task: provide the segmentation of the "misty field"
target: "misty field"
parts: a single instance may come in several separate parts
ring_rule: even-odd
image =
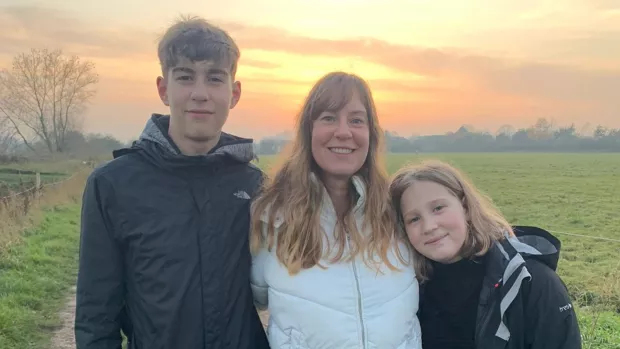
[[[478,187],[486,193],[506,216],[511,224],[540,226],[554,233],[562,241],[561,258],[558,269],[583,317],[584,335],[598,337],[589,341],[593,348],[620,348],[620,154],[604,154],[582,153],[578,154],[502,153],[477,153],[453,154],[390,154],[385,161],[390,174],[407,163],[414,163],[427,159],[439,159],[449,162],[464,171]],[[264,156],[259,159],[259,166],[268,170],[276,156]],[[596,335],[589,332],[591,326],[597,326]],[[618,240],[614,241],[600,239],[596,237]]]
[[[567,285],[579,315],[585,348],[620,349],[620,229],[620,154],[469,153],[465,154],[390,154],[385,161],[390,173],[409,162],[415,163],[428,158],[444,160],[460,168],[488,195],[513,224],[536,225],[552,231],[562,242],[561,260],[558,271]],[[80,199],[87,171],[46,193],[40,211],[31,218],[33,224],[26,224],[19,240],[14,235],[11,244],[0,244],[0,308],[0,348],[49,348],[50,339],[62,325],[62,317],[60,312],[72,291],[77,271]],[[84,166],[80,163],[9,165],[1,168],[12,168],[69,175]],[[258,165],[269,172],[270,165],[276,160],[276,156],[261,156]],[[0,242],[9,235],[3,235],[4,220],[0,219]],[[4,181],[15,180],[7,174]],[[71,338],[60,338],[70,344]]]

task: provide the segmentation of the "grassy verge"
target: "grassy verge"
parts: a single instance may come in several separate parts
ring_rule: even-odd
[[[21,242],[9,246],[0,257],[0,349],[48,348],[51,334],[60,324],[58,312],[65,302],[68,290],[75,282],[77,268],[79,233],[79,203],[73,203],[44,210],[38,226],[27,229],[23,234]]]
[[[580,324],[580,328],[583,339],[583,349],[620,349],[620,317],[617,312],[591,309],[587,308],[576,308]]]

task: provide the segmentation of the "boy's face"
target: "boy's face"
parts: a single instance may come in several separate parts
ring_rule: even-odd
[[[229,112],[239,101],[241,90],[240,82],[233,82],[231,73],[230,66],[211,61],[205,61],[193,62],[185,58],[181,58],[178,64],[168,70],[166,77],[157,77],[157,83],[158,91],[161,99],[165,105],[169,106],[171,115],[170,130],[176,137],[182,137],[196,143],[217,143],[221,130],[227,119]]]

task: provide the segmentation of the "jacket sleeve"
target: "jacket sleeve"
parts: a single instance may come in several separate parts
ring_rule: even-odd
[[[525,313],[526,317],[526,339],[531,345],[530,349],[578,349],[582,348],[581,336],[577,317],[566,288],[559,276],[551,269],[535,260],[527,265],[532,277]]]
[[[112,189],[105,180],[97,177],[94,171],[87,181],[83,196],[81,218],[81,229],[78,276],[77,281],[75,327],[75,337],[77,349],[120,349],[122,341],[120,323],[124,301],[123,266],[121,250],[113,236],[113,228],[106,209],[108,203],[102,197],[111,197]]]
[[[252,256],[252,268],[250,281],[254,298],[254,303],[257,309],[262,310],[266,310],[268,306],[268,285],[266,281],[264,269],[269,255],[269,252],[266,247],[262,247],[256,254]],[[265,229],[263,224],[263,230]]]

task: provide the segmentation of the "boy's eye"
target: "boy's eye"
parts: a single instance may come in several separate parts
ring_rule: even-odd
[[[223,80],[221,78],[217,77],[212,77],[208,80],[216,82],[223,82]]]
[[[191,80],[191,76],[185,75],[177,77],[177,81],[178,80],[184,81]]]

